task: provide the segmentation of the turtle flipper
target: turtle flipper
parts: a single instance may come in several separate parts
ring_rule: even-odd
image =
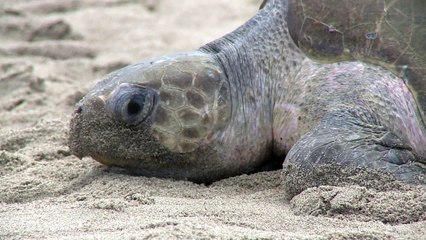
[[[426,168],[423,160],[419,159],[399,137],[380,126],[362,121],[349,111],[328,113],[318,125],[300,139],[291,149],[287,155],[283,167],[284,182],[288,195],[291,197],[309,187],[324,185],[338,185],[344,183],[356,184],[382,188],[389,184],[399,184],[398,180],[409,183],[426,184]]]

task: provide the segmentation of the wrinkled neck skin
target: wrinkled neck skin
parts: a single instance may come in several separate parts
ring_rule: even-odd
[[[232,107],[232,113],[231,122],[221,137],[226,146],[235,146],[232,153],[240,159],[248,159],[252,162],[256,159],[264,159],[273,152],[274,144],[274,114],[284,115],[293,111],[293,106],[287,104],[276,106],[278,96],[285,96],[287,82],[294,78],[306,58],[293,42],[288,32],[286,23],[287,5],[286,1],[275,0],[269,2],[259,13],[238,29],[229,34],[202,47],[201,51],[213,54],[217,60],[223,67],[230,84]],[[289,119],[288,127],[291,132],[295,125]],[[284,112],[280,112],[282,108]]]
[[[222,66],[229,82],[231,90],[232,112],[231,122],[219,137],[226,147],[226,151],[231,160],[246,159],[253,162],[254,159],[265,159],[272,154],[278,157],[284,157],[293,145],[308,131],[313,127],[329,112],[353,108],[374,113],[375,117],[371,121],[378,121],[382,126],[398,135],[403,141],[408,143],[417,155],[426,157],[426,131],[419,117],[414,99],[402,80],[382,68],[358,62],[352,62],[329,64],[319,64],[307,58],[298,48],[287,31],[286,15],[287,11],[286,0],[270,0],[258,14],[237,30],[201,48],[201,51],[212,54]],[[339,77],[349,72],[354,76]],[[378,76],[377,71],[382,71],[387,74]],[[372,101],[363,101],[368,98]],[[238,159],[231,158],[237,155]]]

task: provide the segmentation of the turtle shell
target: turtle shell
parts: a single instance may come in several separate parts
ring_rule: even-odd
[[[359,0],[355,1],[345,0],[289,0],[289,11],[287,17],[290,34],[296,44],[310,57],[321,62],[331,62],[351,60],[358,60],[380,65],[390,70],[403,79],[415,98],[423,122],[426,126],[426,1],[422,0]]]

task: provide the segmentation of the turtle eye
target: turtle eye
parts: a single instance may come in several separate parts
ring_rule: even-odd
[[[111,93],[106,102],[106,108],[110,115],[110,116],[119,121],[129,125],[137,125],[143,122],[148,120],[152,115],[158,101],[158,95],[153,89],[135,84],[126,83],[122,83]]]
[[[139,98],[137,99],[131,99],[127,104],[127,114],[130,115],[136,115],[140,113],[140,112],[143,108],[144,99],[139,99]]]

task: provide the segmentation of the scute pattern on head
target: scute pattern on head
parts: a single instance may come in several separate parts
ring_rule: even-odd
[[[158,89],[161,100],[160,106],[158,106],[154,123],[152,127],[153,131],[153,136],[160,140],[169,151],[180,153],[190,152],[198,148],[203,139],[208,140],[209,136],[212,137],[214,132],[222,128],[230,115],[230,105],[226,104],[221,104],[226,96],[222,94],[229,91],[228,83],[220,77],[222,73],[217,69],[206,68],[203,72],[198,74],[191,72],[185,62],[175,62],[165,67],[173,70],[164,71],[165,73],[161,78],[161,85]]]
[[[405,80],[417,102],[423,122],[426,126],[426,48],[425,44],[426,34],[426,2],[421,0],[395,0],[391,1],[379,0],[342,1],[338,0],[289,0],[288,26],[292,38],[305,53],[312,58],[321,62],[332,62],[350,60],[359,60],[383,66]]]

